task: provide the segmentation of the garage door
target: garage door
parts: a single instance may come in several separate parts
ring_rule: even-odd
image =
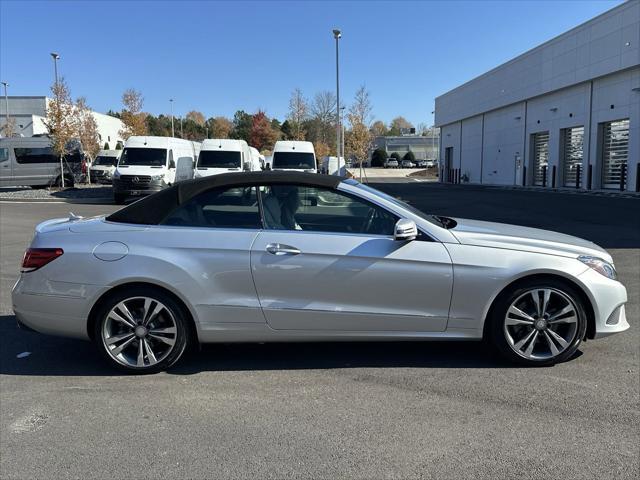
[[[617,120],[619,121],[608,122],[603,124],[603,141],[602,150],[603,154],[602,161],[602,188],[620,188],[621,181],[622,167],[627,165],[628,157],[629,127],[629,119]],[[622,179],[623,185],[626,184],[626,179]]]
[[[540,132],[533,135],[533,173],[534,185],[543,185],[546,169],[548,165],[549,151],[549,132]]]
[[[576,178],[579,166],[582,164],[583,156],[584,134],[584,126],[569,128],[563,130],[563,147],[562,151],[563,173],[563,185],[567,187],[576,187]]]

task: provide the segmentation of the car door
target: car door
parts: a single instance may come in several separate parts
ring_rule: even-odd
[[[265,229],[257,236],[251,251],[252,272],[259,299],[267,321],[272,329],[287,330],[437,332],[446,329],[453,277],[451,260],[443,245],[426,237],[408,242],[393,241],[393,230],[397,217],[384,209],[352,195],[334,190],[294,185],[274,185],[261,187],[261,200]]]
[[[0,186],[8,186],[13,185],[12,180],[12,161],[10,157],[10,150],[8,146],[6,147],[0,147]]]
[[[265,324],[265,320],[259,304],[250,269],[250,248],[261,228],[261,222],[256,191],[256,187],[228,187],[211,189],[197,195],[173,211],[157,226],[151,227],[147,244],[150,249],[156,244],[162,247],[163,255],[171,255],[172,264],[181,265],[190,278],[189,283],[190,287],[189,296],[193,303],[202,329],[215,329],[218,324],[251,323]],[[174,280],[179,281],[179,277],[173,276]]]

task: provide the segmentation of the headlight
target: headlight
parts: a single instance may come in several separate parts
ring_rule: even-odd
[[[152,181],[157,181],[162,180],[164,179],[164,175],[155,175],[151,176],[151,178]]]
[[[613,280],[617,280],[617,274],[613,265],[606,261],[597,257],[589,256],[583,255],[585,256],[579,256],[578,259],[580,261],[599,273]]]

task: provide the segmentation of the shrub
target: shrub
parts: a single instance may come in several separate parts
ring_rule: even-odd
[[[404,156],[403,158],[404,160],[408,160],[414,162],[415,160],[415,156],[413,152],[412,151],[408,151]]]
[[[401,155],[399,153],[395,152],[393,153],[392,153],[390,157],[400,162],[401,158]]]
[[[108,142],[105,142],[104,146],[103,147],[104,150],[110,150],[110,147]]]
[[[377,148],[372,154],[371,161],[371,165],[374,167],[382,167],[387,160],[388,159],[388,155],[385,149],[381,148]]]

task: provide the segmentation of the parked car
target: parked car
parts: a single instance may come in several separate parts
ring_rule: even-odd
[[[426,163],[426,168],[433,168],[437,167],[437,160],[427,160]]]
[[[43,136],[37,137],[20,137],[0,138],[0,186],[30,186],[34,188],[41,188],[53,186],[62,186],[61,164],[59,156],[54,153],[50,138]],[[81,179],[84,155],[77,141],[71,141],[68,145],[69,152],[63,159],[65,186],[70,187],[74,185],[75,181]]]
[[[384,168],[397,168],[400,166],[399,165],[398,161],[394,158],[389,158],[384,164]]]
[[[114,200],[116,204],[123,204],[128,197],[147,195],[161,190],[178,182],[193,178],[194,174],[194,169],[201,147],[201,143],[170,137],[144,136],[133,136],[127,139],[116,169],[113,174],[113,186]]]
[[[100,150],[100,151],[92,163],[89,170],[90,180],[93,183],[112,184],[112,177],[122,150]]]
[[[427,168],[427,161],[425,160],[417,160],[416,163],[416,167],[421,168]]]
[[[193,343],[361,340],[490,340],[507,359],[531,366],[549,365],[572,358],[584,338],[600,338],[629,329],[625,314],[626,289],[617,279],[611,256],[599,246],[579,238],[538,229],[430,215],[350,178],[292,172],[237,172],[183,182],[134,203],[106,217],[52,219],[39,224],[22,262],[22,273],[12,291],[13,309],[19,324],[44,333],[92,340],[108,362],[125,370],[142,373],[163,370],[176,363]]]
[[[402,159],[401,166],[403,168],[413,168],[417,165],[415,163],[409,160],[405,159],[403,161]]]

